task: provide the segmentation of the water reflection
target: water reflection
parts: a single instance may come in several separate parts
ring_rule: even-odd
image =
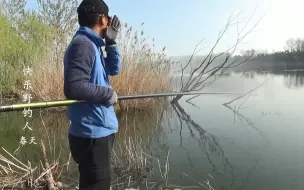
[[[180,129],[182,132],[183,124],[185,122],[190,132],[191,138],[195,139],[197,141],[200,148],[202,152],[204,152],[207,158],[209,163],[212,167],[213,168],[213,172],[217,174],[218,175],[223,175],[217,168],[217,164],[213,162],[213,160],[211,154],[214,153],[218,156],[222,157],[224,162],[224,173],[228,172],[228,170],[230,170],[232,179],[232,184],[230,185],[233,185],[235,177],[234,176],[234,171],[233,167],[229,161],[229,160],[225,155],[224,151],[216,136],[206,131],[197,123],[193,120],[189,114],[187,114],[180,104],[176,103],[172,105],[177,115],[180,122]],[[180,146],[186,149],[183,145],[182,142],[183,136],[180,131]],[[188,161],[192,166],[193,167],[192,161]],[[188,158],[190,157],[188,154]],[[198,134],[198,136],[195,135]]]
[[[188,159],[188,163],[191,168],[195,170],[197,164],[191,160],[191,154],[189,150],[183,145],[183,140],[186,136],[182,132],[185,123],[188,128],[190,133],[191,138],[196,140],[201,150],[206,156],[210,165],[212,166],[212,175],[216,174],[217,179],[223,178],[222,180],[227,182],[230,181],[230,184],[224,185],[219,182],[220,181],[215,182],[220,189],[234,189],[244,189],[249,182],[252,174],[259,163],[259,158],[257,158],[256,162],[248,172],[249,173],[243,176],[236,176],[235,168],[233,164],[229,160],[228,156],[225,156],[225,152],[218,138],[214,134],[210,133],[202,128],[199,124],[194,121],[191,117],[183,108],[179,103],[173,103],[172,106],[179,120],[180,126],[180,147],[184,149],[187,155]],[[230,106],[225,106],[235,113],[242,122],[247,122],[243,125],[249,125],[261,133],[261,136],[263,136],[262,131],[255,127],[253,122],[237,111],[233,110]],[[224,168],[217,162],[218,158],[215,159],[212,155],[214,153],[221,158],[223,162]],[[195,152],[194,154],[196,155],[199,153]],[[240,179],[236,180],[241,177],[241,183]],[[229,179],[226,177],[230,176]],[[236,187],[239,186],[239,188]]]
[[[248,174],[244,177],[244,181],[243,179],[242,182],[240,186],[239,190],[243,190],[245,189],[247,184],[249,183],[250,179],[255,171],[257,167],[259,164],[259,158],[257,158],[256,162],[248,172]]]
[[[302,88],[304,85],[304,71],[280,71],[275,72],[270,72],[272,73],[264,72],[246,72],[242,73],[243,76],[247,78],[253,79],[258,75],[263,76],[267,75],[271,75],[275,77],[282,77],[283,83],[286,88]]]
[[[284,86],[288,88],[302,88],[304,85],[304,72],[287,72],[283,74],[284,80]]]

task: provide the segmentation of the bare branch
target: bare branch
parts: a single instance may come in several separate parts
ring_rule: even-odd
[[[200,96],[201,95],[197,95],[193,97],[188,99],[187,101],[186,99],[186,102],[194,107],[199,108],[198,106],[191,102],[190,101]]]
[[[20,16],[24,15],[24,12],[27,1],[25,0],[3,0],[4,8],[5,13],[9,16],[9,18],[14,20],[19,18]]]
[[[267,81],[266,79],[262,84],[251,90],[241,96],[238,97],[228,102],[223,104],[224,105],[226,106],[244,97],[251,94],[251,93],[255,91],[265,84]]]
[[[181,88],[181,92],[183,90],[184,86],[183,82],[184,70],[188,67],[192,60],[195,54],[197,53],[196,50],[198,47],[203,41],[202,39],[195,47],[191,56],[187,64],[183,67],[181,73],[182,71],[181,80],[182,85]]]
[[[246,124],[248,125],[258,132],[262,138],[266,141],[267,144],[269,144],[269,142],[267,138],[265,136],[263,132],[264,131],[262,131],[256,127],[252,121],[242,114],[236,109],[236,107],[235,105],[233,109],[228,103],[226,104],[222,104],[231,111],[232,111],[234,115],[234,119],[235,121],[235,116],[237,116],[242,123],[246,126]]]
[[[253,30],[261,20],[261,17],[246,33],[244,31],[249,23],[251,21],[256,10],[252,14],[245,24],[240,30],[239,25],[239,18],[241,11],[235,15],[232,13],[228,19],[226,25],[218,32],[218,37],[209,52],[204,58],[200,64],[196,65],[194,69],[190,68],[190,75],[186,82],[183,81],[183,76],[184,78],[186,68],[189,68],[194,57],[195,52],[191,56],[187,64],[183,67],[181,75],[181,91],[199,91],[206,87],[210,85],[217,80],[219,76],[223,75],[229,69],[235,68],[248,61],[251,58],[240,59],[236,58],[232,59],[234,54],[236,50],[239,45]],[[235,43],[225,51],[218,54],[214,56],[214,51],[216,47],[219,43],[227,31],[232,25],[236,25],[237,29],[237,38]],[[179,100],[182,96],[178,96],[173,100],[175,101]],[[198,44],[195,48],[194,52],[196,51]],[[212,78],[214,78],[210,81],[207,81]],[[203,78],[206,74],[208,75]]]

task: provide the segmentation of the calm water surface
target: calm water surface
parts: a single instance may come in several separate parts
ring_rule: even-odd
[[[220,92],[219,91],[244,93],[260,85],[267,80],[265,84],[257,90],[248,98],[244,98],[226,107],[223,104],[232,100],[239,95],[204,95],[192,100],[192,105],[186,102],[188,96],[180,100],[180,104],[171,109],[170,114],[166,114],[162,120],[154,119],[162,114],[161,110],[152,116],[146,113],[137,113],[136,115],[120,118],[121,128],[119,136],[127,135],[127,130],[132,131],[143,139],[149,139],[149,154],[159,158],[163,164],[169,151],[169,182],[175,185],[186,186],[198,185],[197,181],[203,183],[207,178],[215,190],[223,189],[240,190],[268,190],[272,189],[281,190],[304,190],[304,120],[303,116],[304,106],[304,75],[291,73],[278,75],[269,74],[261,75],[250,73],[248,74],[234,74],[222,78],[204,91]],[[17,146],[20,136],[27,132],[21,131],[25,122],[22,114],[9,113],[1,115],[0,122],[2,131],[0,141],[0,145],[9,150],[14,150]],[[45,118],[45,122],[52,126],[48,130],[52,140],[57,139],[57,143],[67,150],[67,142],[66,138],[67,122],[63,113],[62,118],[58,116]],[[38,159],[33,153],[37,149],[27,146],[18,155],[24,159]],[[38,117],[37,122],[33,122],[35,132],[27,133],[36,133],[43,130],[43,125]],[[160,123],[161,127],[155,128],[155,123]],[[43,132],[35,138],[46,136]],[[156,172],[156,178],[161,176]]]

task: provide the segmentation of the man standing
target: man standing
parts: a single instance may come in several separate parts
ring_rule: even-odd
[[[108,76],[119,75],[121,68],[121,60],[120,53],[115,41],[121,25],[117,15],[112,18],[108,15],[109,10],[107,5],[101,0],[83,0],[77,9],[78,15],[78,20],[80,27],[74,36],[66,51],[64,58],[64,93],[67,99],[81,100],[85,100],[88,104],[77,104],[68,106],[67,112],[67,116],[71,123],[69,130],[69,143],[72,157],[78,165],[80,175],[79,180],[79,186],[80,190],[84,189],[97,190],[109,190],[111,182],[111,152],[114,139],[114,135],[118,130],[118,121],[113,106],[117,101],[117,95],[111,87]],[[101,48],[105,46],[106,58],[103,55]]]

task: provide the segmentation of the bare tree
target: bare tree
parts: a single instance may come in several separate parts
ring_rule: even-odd
[[[217,40],[203,60],[203,61],[193,67],[191,63],[194,57],[200,50],[198,50],[199,45],[203,42],[203,40],[198,43],[195,48],[187,64],[181,67],[181,85],[180,90],[181,92],[194,91],[199,91],[208,86],[212,84],[222,75],[228,70],[236,67],[244,63],[250,59],[250,57],[243,59],[239,59],[231,57],[235,52],[238,46],[244,39],[247,35],[251,33],[254,28],[255,28],[262,18],[259,19],[257,23],[245,33],[245,29],[249,23],[253,16],[253,13],[242,29],[239,28],[239,18],[241,11],[238,14],[230,16],[226,24],[220,31],[218,35]],[[237,27],[237,38],[235,43],[225,51],[218,54],[214,54],[214,50],[221,40],[229,28],[234,25],[238,26]],[[172,101],[173,103],[178,101],[182,96],[182,95],[175,97]],[[189,78],[185,80],[186,74]],[[186,70],[190,70],[187,74]]]
[[[304,51],[304,39],[299,38],[295,39],[291,39],[293,38],[290,39],[286,41],[286,46],[284,47],[285,51],[292,52],[299,52]]]
[[[57,0],[37,0],[38,2],[39,10],[41,15],[45,22],[55,27],[61,31],[65,35],[72,35],[77,26],[76,24],[77,20],[77,15],[75,11],[76,10],[78,5],[78,1],[76,0],[67,0],[63,1]]]
[[[38,2],[39,12],[41,16],[42,21],[47,24],[51,25],[55,30],[53,34],[54,43],[52,47],[53,51],[52,51],[54,55],[52,57],[56,60],[52,60],[52,62],[56,63],[57,68],[60,68],[64,50],[66,48],[66,44],[75,32],[77,25],[77,15],[75,11],[78,5],[78,0],[37,0]]]
[[[0,0],[0,5],[3,2],[4,7],[3,7],[5,14],[9,16],[9,18],[13,20],[13,19],[17,19],[24,14],[24,9],[27,2],[26,0],[4,0],[1,2]]]

